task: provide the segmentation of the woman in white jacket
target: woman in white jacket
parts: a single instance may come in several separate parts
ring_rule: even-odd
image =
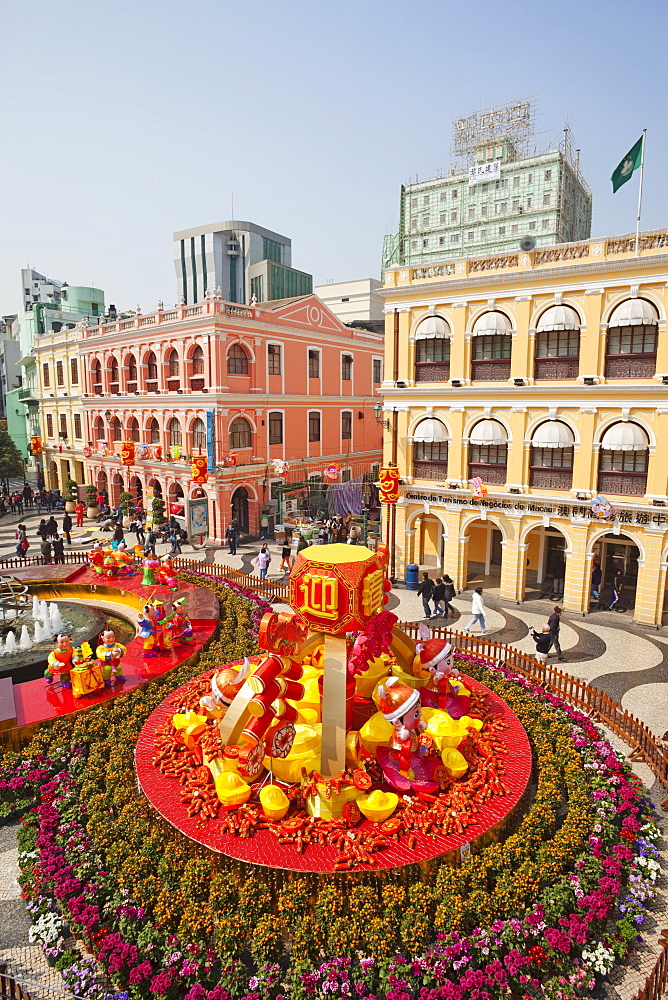
[[[472,618],[466,626],[464,631],[469,631],[477,620],[480,625],[482,635],[486,634],[485,611],[485,607],[482,595],[482,588],[478,587],[472,595]]]

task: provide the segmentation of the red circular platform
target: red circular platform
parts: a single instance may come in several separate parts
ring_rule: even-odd
[[[259,830],[248,839],[220,832],[220,819],[211,820],[203,827],[198,824],[197,817],[190,817],[180,799],[180,783],[164,776],[152,762],[155,752],[155,730],[174,714],[180,687],[160,704],[148,718],[140,734],[135,753],[136,768],[140,787],[158,813],[185,836],[213,851],[245,863],[296,872],[334,872],[337,852],[334,847],[309,845],[302,855],[293,846],[280,844],[268,830]],[[486,694],[492,711],[501,715],[508,728],[501,735],[508,749],[503,758],[505,769],[502,782],[510,790],[507,795],[497,796],[480,806],[477,822],[460,834],[442,835],[417,834],[417,843],[412,848],[407,845],[407,837],[372,855],[374,864],[362,866],[359,870],[378,871],[431,861],[481,839],[508,819],[519,803],[527,788],[532,768],[532,753],[527,735],[518,718],[498,696],[483,685],[462,675],[463,682],[471,689],[476,689]],[[372,830],[373,824],[365,820],[358,828]]]

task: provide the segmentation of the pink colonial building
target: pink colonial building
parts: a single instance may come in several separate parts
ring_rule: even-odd
[[[243,530],[258,534],[260,515],[280,491],[275,487],[318,479],[329,464],[339,465],[341,481],[376,473],[382,458],[382,429],[373,413],[383,375],[383,337],[375,332],[347,327],[314,295],[247,306],[225,301],[213,292],[201,302],[120,319],[102,319],[97,327],[83,327],[80,347],[85,383],[82,400],[87,426],[87,482],[107,490],[113,504],[124,488],[141,497],[150,488],[166,502],[166,512],[189,493],[192,455],[207,454],[210,536],[221,540],[233,514]],[[121,442],[135,442],[135,462],[130,468],[121,465]]]

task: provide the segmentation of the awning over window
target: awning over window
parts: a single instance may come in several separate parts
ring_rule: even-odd
[[[425,419],[420,422],[417,427],[413,436],[414,442],[435,443],[447,442],[449,440],[448,431],[442,422],[436,419]]]
[[[647,449],[649,444],[647,435],[641,427],[633,423],[627,422],[619,422],[610,427],[604,434],[601,443],[601,449],[615,451],[643,451]]]
[[[505,429],[498,421],[491,419],[483,419],[475,425],[470,435],[470,444],[483,446],[502,445],[507,444],[507,437]]]
[[[537,331],[543,331],[547,332],[552,331],[579,330],[581,323],[579,316],[573,308],[567,305],[555,305],[548,308],[540,317],[537,326]]]
[[[489,311],[478,318],[473,326],[472,336],[491,335],[508,335],[512,332],[510,322],[504,314],[497,311]]]
[[[442,317],[433,315],[427,317],[419,323],[415,335],[417,340],[428,339],[433,339],[449,337],[452,334],[448,324]]]
[[[658,326],[658,315],[654,306],[649,302],[640,298],[631,298],[621,303],[613,310],[608,323],[609,327],[636,326]]]
[[[556,421],[548,421],[540,425],[535,431],[532,438],[532,446],[537,448],[550,449],[563,449],[572,447],[574,440],[572,432],[566,424]]]

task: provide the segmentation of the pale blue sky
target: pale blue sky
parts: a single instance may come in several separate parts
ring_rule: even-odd
[[[643,229],[667,226],[666,53],[668,8],[664,0],[531,0],[415,1],[322,0],[208,0],[187,4],[173,0],[105,0],[101,2],[6,0],[0,6],[3,181],[0,190],[0,313],[17,311],[21,267],[29,265],[74,284],[97,284],[117,306],[153,308],[157,299],[176,301],[171,239],[172,231],[229,218],[233,191],[235,218],[251,220],[293,238],[293,265],[314,274],[316,282],[378,275],[383,234],[396,226],[400,184],[414,176],[428,177],[448,167],[452,117],[534,94],[539,104],[539,127],[556,138],[568,119],[581,154],[581,169],[594,191],[593,235],[624,233],[635,228],[637,179],[612,196],[609,175],[646,126],[648,130]]]

